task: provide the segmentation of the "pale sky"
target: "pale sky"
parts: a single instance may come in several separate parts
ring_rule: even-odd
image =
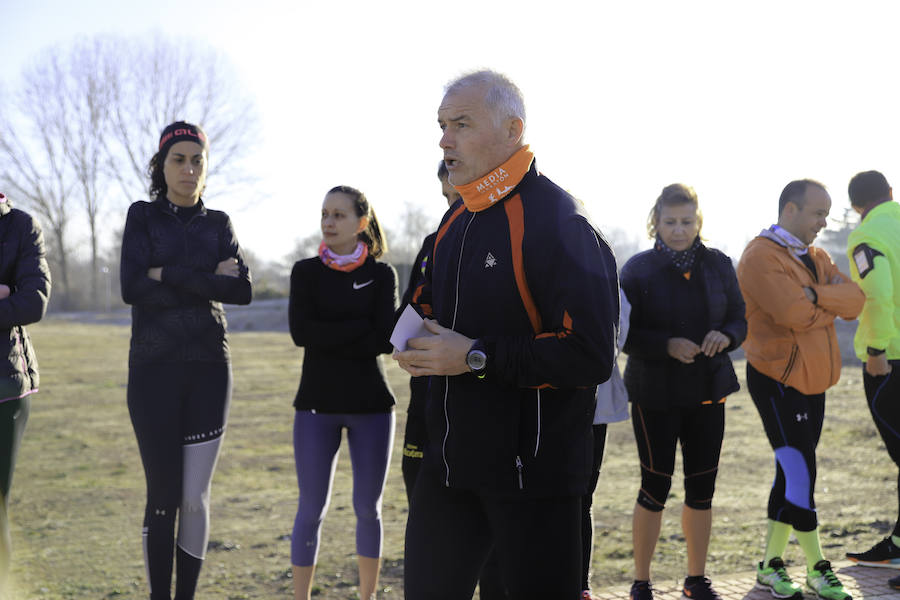
[[[708,243],[737,257],[749,239],[776,219],[778,193],[789,180],[812,176],[829,186],[834,202],[832,216],[842,216],[848,179],[859,170],[879,169],[892,181],[900,175],[897,30],[900,9],[895,1],[659,1],[637,2],[574,1],[316,2],[161,0],[150,2],[0,0],[0,85],[14,90],[20,69],[43,48],[96,32],[135,34],[159,31],[203,40],[229,55],[243,84],[255,94],[262,129],[250,171],[259,178],[258,194],[216,196],[217,207],[230,212],[241,244],[266,259],[278,259],[290,251],[296,238],[317,231],[321,201],[327,189],[343,183],[364,190],[386,226],[397,230],[404,203],[422,203],[437,222],[445,207],[434,171],[441,156],[436,112],[445,82],[463,72],[486,66],[506,73],[521,87],[527,104],[526,137],[544,174],[585,202],[599,228],[642,233],[647,212],[663,186],[678,181],[694,186],[699,195]]]

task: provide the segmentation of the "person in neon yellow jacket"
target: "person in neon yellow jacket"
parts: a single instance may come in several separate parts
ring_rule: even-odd
[[[855,353],[864,362],[863,375],[866,398],[876,426],[893,461],[900,467],[900,204],[892,200],[892,189],[883,174],[875,171],[857,173],[850,181],[848,191],[852,207],[861,215],[861,223],[849,236],[848,247],[851,275],[865,293],[866,299],[854,341]],[[846,554],[850,560],[865,566],[900,568],[900,515],[891,534],[866,552]],[[900,590],[900,576],[889,581],[892,587]],[[900,496],[900,476],[898,476],[898,496]]]

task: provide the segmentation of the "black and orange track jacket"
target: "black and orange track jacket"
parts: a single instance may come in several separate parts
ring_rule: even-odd
[[[586,493],[592,460],[592,425],[596,385],[609,379],[615,355],[618,320],[618,286],[614,254],[579,202],[538,172],[532,161],[520,182],[485,209],[473,212],[462,203],[444,215],[423,283],[412,298],[422,313],[469,337],[481,339],[487,347],[488,367],[483,379],[471,374],[432,377],[426,408],[428,439],[425,460],[429,471],[439,471],[443,485],[486,493],[509,492],[540,496],[580,495]]]

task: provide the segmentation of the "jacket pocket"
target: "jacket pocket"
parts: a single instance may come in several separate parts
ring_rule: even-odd
[[[794,367],[799,351],[799,347],[795,342],[792,346],[790,355],[784,371],[780,379],[781,383],[786,383]]]

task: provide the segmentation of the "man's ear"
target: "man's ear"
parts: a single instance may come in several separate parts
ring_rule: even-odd
[[[524,132],[524,122],[521,118],[516,117],[508,119],[507,130],[508,140],[514,145],[519,145],[522,139]]]
[[[785,204],[784,208],[780,211],[777,222],[778,225],[783,227],[786,223],[790,222],[793,215],[796,210],[796,205],[790,201]]]

